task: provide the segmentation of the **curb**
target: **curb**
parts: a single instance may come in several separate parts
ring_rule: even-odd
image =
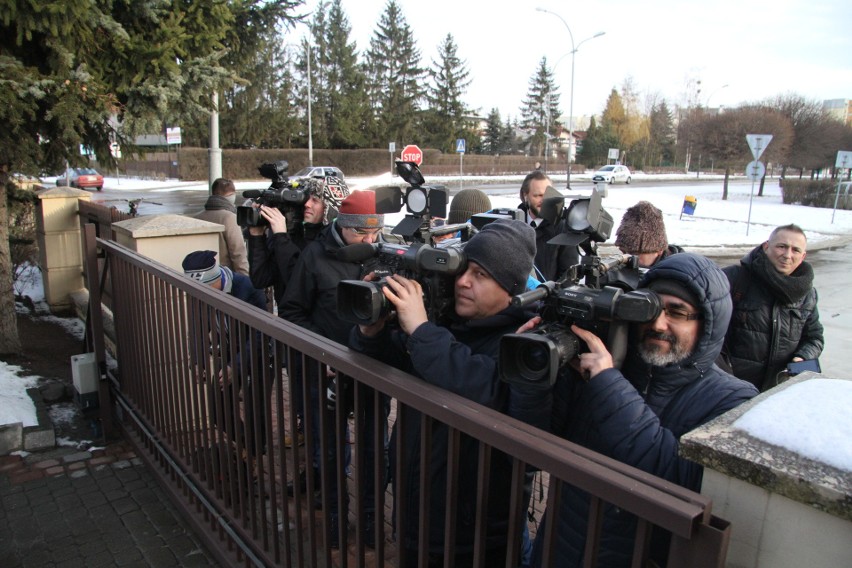
[[[25,456],[11,455],[0,457],[0,474],[8,477],[11,485],[18,485],[30,481],[47,477],[67,476],[73,479],[86,476],[91,471],[107,466],[117,469],[123,469],[144,464],[127,442],[118,442],[105,447],[91,449],[87,451],[82,451],[75,448],[62,448],[52,451]]]

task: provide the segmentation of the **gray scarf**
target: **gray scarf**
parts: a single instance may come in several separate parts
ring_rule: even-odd
[[[804,260],[791,275],[785,275],[778,272],[769,260],[761,245],[751,253],[751,259],[755,274],[766,283],[774,295],[788,305],[795,304],[801,301],[812,288],[814,275],[812,266]]]

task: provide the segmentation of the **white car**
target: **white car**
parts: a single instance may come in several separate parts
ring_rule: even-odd
[[[626,166],[620,165],[607,165],[594,172],[592,178],[593,182],[604,182],[610,184],[614,183],[618,181],[622,181],[627,184],[631,184],[631,172]]]
[[[319,166],[315,167],[306,167],[300,170],[291,176],[293,178],[320,178],[335,177],[342,180],[344,179],[344,175],[340,168],[328,166]]]

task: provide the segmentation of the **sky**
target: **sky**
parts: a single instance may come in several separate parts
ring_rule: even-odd
[[[709,183],[699,186],[681,186],[676,181],[642,188],[641,194],[635,185],[611,185],[603,204],[615,221],[611,235],[615,235],[624,210],[643,198],[650,201],[662,209],[669,242],[682,245],[715,245],[725,247],[752,247],[764,241],[772,227],[794,221],[805,229],[811,246],[839,236],[852,235],[852,211],[837,210],[833,224],[831,210],[793,205],[783,205],[776,180],[768,180],[764,197],[751,199],[751,184],[735,184],[727,201],[722,201],[718,184]],[[738,425],[757,437],[815,460],[826,460],[833,465],[852,471],[852,454],[848,443],[850,426],[848,409],[852,403],[852,382],[835,385],[836,381],[807,388],[808,404],[781,398],[767,413],[766,406],[758,405],[751,412],[757,411],[754,418]],[[25,389],[37,383],[37,378],[29,377],[20,369],[0,363],[0,424],[35,421],[34,409],[25,394]],[[823,312],[823,322],[826,327],[827,345],[821,359],[824,372],[838,369],[841,373],[827,375],[849,377],[847,359],[831,335],[849,327],[850,310],[841,309],[839,313]],[[163,192],[186,191],[207,191],[206,184],[178,183],[173,180],[161,182],[123,178],[119,186],[114,178],[105,178],[105,187],[129,190],[160,187]],[[45,306],[42,282],[36,274],[21,293],[29,296],[37,306]],[[364,189],[394,182],[387,176],[348,179],[351,190]],[[695,216],[679,216],[686,191],[698,198]],[[76,337],[83,337],[79,321],[41,315],[55,320]],[[516,207],[518,199],[514,195],[491,198],[493,207]],[[237,182],[238,190],[261,187],[263,182]],[[430,183],[460,183],[452,178],[430,179]],[[779,429],[776,417],[784,414],[785,429]],[[386,223],[393,224],[402,214],[386,217]],[[53,419],[58,419],[70,409],[64,406]],[[646,176],[640,173],[635,178],[663,178],[667,176]],[[750,206],[752,224],[746,236]],[[782,410],[791,404],[797,412]],[[837,451],[840,443],[844,451]]]
[[[814,101],[852,98],[852,35],[847,31],[852,19],[852,3],[847,0],[720,0],[710,3],[687,0],[588,0],[581,2],[542,0],[522,3],[487,0],[397,0],[427,66],[437,57],[437,49],[448,33],[453,35],[460,57],[467,62],[472,80],[465,103],[485,115],[496,106],[502,118],[517,117],[529,83],[542,58],[546,56],[561,94],[560,109],[567,117],[570,107],[572,47],[567,25],[578,48],[575,56],[574,117],[600,114],[612,89],[619,89],[629,77],[642,101],[648,96],[664,97],[671,105],[684,102],[688,83],[701,80],[700,102],[705,106],[734,106],[794,92]],[[341,0],[360,54],[366,51],[388,0]],[[308,27],[299,25],[292,34],[302,38]],[[306,0],[306,10],[313,10],[320,0]],[[536,11],[538,6],[556,13],[566,22],[553,15]],[[603,36],[583,41],[602,31]]]

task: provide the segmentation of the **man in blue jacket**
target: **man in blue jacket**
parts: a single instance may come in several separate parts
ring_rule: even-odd
[[[415,375],[423,380],[493,409],[508,413],[510,406],[510,389],[498,378],[497,366],[500,338],[515,331],[531,318],[522,308],[510,307],[511,296],[524,292],[535,254],[535,232],[528,224],[514,220],[495,220],[469,240],[464,249],[468,263],[464,272],[457,276],[454,287],[455,318],[446,328],[428,321],[420,283],[398,276],[389,276],[383,293],[396,309],[399,327],[389,327],[384,320],[370,326],[361,326],[352,332],[350,344],[353,348]],[[391,445],[392,464],[399,460],[407,481],[403,490],[394,479],[394,507],[403,506],[406,513],[402,527],[397,527],[398,541],[409,566],[417,565],[421,448],[420,413],[407,408],[405,429],[400,433],[395,428]],[[509,501],[511,494],[512,463],[507,455],[494,450],[488,467],[489,489],[486,525],[485,566],[503,566],[506,562],[506,549],[509,538],[522,535],[508,535]],[[478,442],[467,436],[461,436],[457,479],[458,489],[456,528],[455,565],[460,567],[472,565],[476,515]],[[431,433],[430,469],[425,478],[431,481],[428,526],[429,567],[443,565],[448,435],[447,426],[435,421]],[[401,455],[395,455],[397,434],[404,436]]]
[[[636,326],[635,338],[622,369],[614,368],[611,356],[600,337],[573,325],[572,330],[589,348],[572,362],[573,372],[561,376],[553,390],[552,428],[555,434],[610,457],[695,491],[700,489],[703,467],[679,456],[679,437],[757,395],[755,387],[722,371],[714,362],[722,347],[732,309],[727,279],[720,269],[705,257],[683,252],[664,259],[653,266],[640,281],[640,287],[656,291],[664,309],[654,321]],[[585,549],[590,496],[566,484],[557,511],[546,512],[545,523],[556,517],[556,545],[550,553],[556,567],[581,566]],[[630,566],[636,528],[636,516],[605,504],[598,566]],[[652,560],[664,566],[670,536],[657,529],[652,536]],[[536,539],[533,565],[540,565],[543,542]],[[546,532],[540,526],[539,537]]]

